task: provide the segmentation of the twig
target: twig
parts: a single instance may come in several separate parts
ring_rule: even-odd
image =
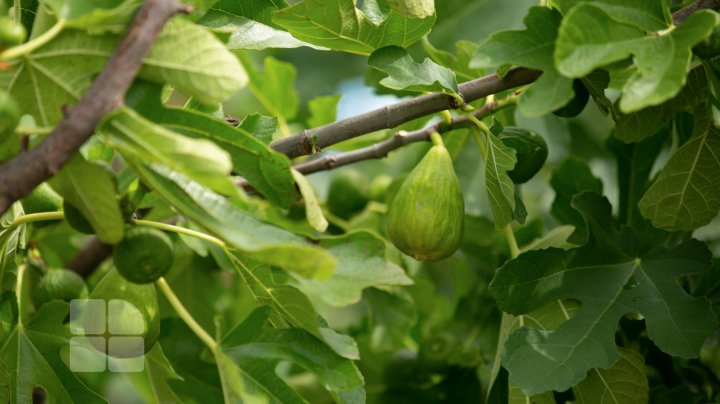
[[[31,151],[22,153],[6,164],[0,167],[0,214],[5,212],[13,202],[28,194],[32,189],[58,172],[61,168],[91,136],[102,117],[122,104],[126,92],[141,67],[143,58],[170,17],[180,12],[192,11],[175,0],[147,0],[136,14],[127,32],[105,67],[86,94],[73,108],[69,108],[65,116],[43,143]]]
[[[402,131],[397,132],[393,137],[382,142],[363,148],[334,155],[330,155],[295,165],[294,169],[304,174],[308,174],[320,171],[327,170],[369,159],[378,159],[386,157],[389,152],[408,144],[430,140],[430,135],[435,132],[443,133],[473,125],[468,116],[456,116],[449,122],[440,121],[422,129],[410,132]],[[510,95],[492,102],[473,112],[474,116],[481,118],[497,111],[509,105],[514,104],[520,92],[517,91]]]
[[[692,14],[697,11],[701,9],[712,9],[716,10],[720,9],[720,0],[699,0],[673,13],[673,22],[675,25],[679,25]]]
[[[357,136],[383,129],[389,129],[411,120],[445,110],[459,107],[456,99],[448,95],[440,93],[433,93],[400,102],[362,114],[326,125],[306,130],[286,138],[278,140],[270,144],[272,148],[292,158],[313,153],[313,144],[320,149]],[[534,82],[542,72],[523,68],[512,69],[502,80],[495,75],[490,75],[464,83],[459,86],[460,94],[467,103],[509,89]]]

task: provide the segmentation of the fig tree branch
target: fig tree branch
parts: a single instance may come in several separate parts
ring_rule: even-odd
[[[174,15],[181,12],[190,12],[191,8],[184,6],[175,0],[146,0],[136,14],[126,33],[103,70],[83,98],[74,106],[67,109],[65,116],[42,144],[30,151],[22,152],[16,157],[0,167],[0,214],[5,212],[13,202],[25,196],[38,185],[57,173],[90,137],[103,116],[122,105],[126,91],[141,68],[143,58],[168,20]]]
[[[452,117],[451,122],[440,121],[421,129],[410,132],[402,131],[396,132],[394,136],[384,141],[360,149],[333,155],[329,155],[295,165],[294,169],[304,174],[308,174],[320,171],[327,170],[369,159],[378,159],[386,157],[389,152],[411,143],[426,141],[430,140],[430,135],[435,132],[444,133],[457,129],[472,126],[472,123],[466,115]],[[487,104],[472,113],[475,117],[482,118],[508,106],[515,104],[520,91],[516,91],[510,95]]]
[[[270,146],[277,151],[286,155],[291,158],[312,154],[315,146],[322,148],[365,134],[379,130],[393,128],[411,120],[436,113],[441,111],[460,107],[456,99],[446,94],[438,93],[433,93],[402,101],[362,114],[315,128],[305,130],[289,137],[272,142]],[[541,72],[523,68],[514,68],[502,79],[493,74],[460,84],[459,92],[465,102],[470,102],[516,87],[532,83],[540,76]]]

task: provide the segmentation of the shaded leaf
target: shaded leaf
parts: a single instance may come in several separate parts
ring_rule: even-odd
[[[269,321],[277,328],[289,326],[296,328],[302,328],[323,341],[340,356],[354,360],[359,359],[358,348],[352,338],[338,333],[329,328],[317,314],[308,298],[295,287],[287,284],[287,274],[264,265],[254,264],[242,257],[237,255],[226,258],[215,258],[221,261],[229,260],[226,264],[235,268],[249,288],[253,295],[253,299],[260,305],[269,305],[274,311]]]
[[[496,229],[502,229],[513,220],[516,208],[515,192],[515,188],[514,184],[507,173],[513,169],[517,161],[515,157],[516,153],[515,149],[505,145],[495,134],[487,134],[486,150],[484,158],[485,168],[485,178],[488,197],[495,221],[495,225]],[[478,142],[484,141],[476,136]]]
[[[593,192],[585,192],[573,198],[573,205],[583,215],[591,230],[591,238],[584,247],[567,251],[555,249],[525,252],[499,269],[489,288],[501,309],[513,314],[524,314],[555,300],[574,299],[583,303],[576,315],[552,332],[525,327],[511,334],[506,343],[503,363],[510,373],[510,381],[518,385],[527,394],[536,394],[550,389],[562,391],[580,382],[590,368],[607,368],[615,364],[619,357],[614,340],[618,319],[629,312],[636,312],[644,316],[650,338],[660,349],[673,356],[696,357],[704,340],[718,325],[708,299],[691,297],[678,284],[679,277],[705,272],[710,267],[711,253],[704,243],[691,240],[672,248],[657,248],[645,253],[637,252],[635,236],[628,228],[617,230],[612,223],[610,203]]]
[[[689,231],[708,223],[715,217],[720,209],[720,130],[712,126],[701,133],[697,133],[674,153],[655,181],[639,201],[639,207],[643,216],[651,220],[654,226],[670,231]]]
[[[579,245],[584,244],[588,236],[588,232],[587,225],[582,215],[575,209],[571,205],[572,198],[576,195],[584,191],[594,191],[599,194],[602,193],[603,187],[602,181],[595,177],[586,163],[575,159],[567,159],[561,163],[554,169],[550,183],[555,191],[556,195],[551,208],[551,213],[560,223],[574,226],[575,231],[568,241]]]
[[[585,379],[572,389],[578,403],[612,402],[621,403],[647,403],[649,398],[649,387],[645,369],[645,361],[642,354],[626,348],[618,347],[620,358],[610,369],[594,369],[590,371]]]
[[[323,385],[333,391],[351,391],[363,384],[363,378],[352,361],[342,358],[333,352],[312,335],[301,329],[274,329],[266,326],[271,307],[264,306],[253,311],[250,316],[224,337],[220,346],[222,361],[220,368],[221,378],[225,379],[225,374],[232,373],[232,380],[240,380],[245,390],[240,395],[241,399],[247,394],[251,400],[259,398],[275,403],[303,402],[299,395],[292,390],[275,373],[276,363],[280,361],[290,361],[315,374]],[[233,369],[227,369],[232,366],[225,359],[232,361]]]
[[[18,324],[6,342],[0,349],[0,362],[16,364],[21,363],[21,367],[8,367],[9,381],[11,388],[11,402],[32,402],[33,389],[41,387],[45,390],[49,401],[62,404],[79,402],[90,403],[102,403],[106,402],[103,398],[86,387],[67,366],[59,353],[69,345],[71,336],[69,329],[62,324],[69,312],[69,305],[59,301],[53,301],[43,305],[34,317],[26,324]]]
[[[122,1],[114,0],[103,0],[90,2],[83,0],[48,0],[43,3],[54,11],[55,16],[60,20],[63,26],[75,28],[84,29],[119,32],[123,32],[141,3],[141,0],[126,0]]]

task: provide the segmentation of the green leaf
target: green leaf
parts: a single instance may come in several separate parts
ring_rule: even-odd
[[[214,143],[204,139],[193,139],[169,130],[146,119],[132,109],[122,108],[108,115],[99,126],[98,132],[103,138],[104,142],[122,153],[125,157],[142,161],[147,164],[160,164],[174,171],[180,172],[201,184],[226,195],[233,195],[238,191],[229,178],[232,167],[229,154]]]
[[[488,133],[486,137],[487,141],[484,158],[485,168],[485,177],[487,193],[495,222],[496,229],[502,229],[507,225],[512,222],[516,206],[515,193],[515,187],[507,172],[512,170],[517,162],[515,149],[507,146],[494,134]],[[483,141],[478,135],[475,139],[479,142]]]
[[[647,403],[649,399],[649,387],[645,369],[645,363],[643,355],[630,349],[618,347],[620,358],[610,369],[594,369],[588,372],[587,377],[573,389],[577,402],[581,404],[597,402],[598,398],[606,399],[612,402],[622,402]]]
[[[639,207],[643,216],[651,220],[654,226],[669,231],[690,231],[708,223],[717,215],[720,208],[720,130],[713,126],[701,133],[697,133],[674,153],[664,168],[639,202]]]
[[[627,143],[640,141],[659,132],[678,112],[691,110],[707,101],[709,94],[709,86],[703,69],[698,68],[691,70],[687,77],[687,82],[681,91],[673,98],[659,105],[646,108],[639,111],[627,114],[622,113],[618,108],[612,108],[613,116],[616,122],[616,136],[622,141]]]
[[[0,294],[7,290],[13,290],[15,286],[15,276],[17,268],[16,257],[19,248],[25,248],[25,225],[16,226],[12,226],[13,221],[24,214],[20,203],[14,203],[8,211],[0,217]]]
[[[264,59],[264,67],[263,71],[256,70],[248,59],[243,59],[243,63],[250,76],[250,89],[266,110],[277,117],[285,119],[293,119],[298,112],[299,100],[298,92],[294,88],[297,75],[297,70],[292,64],[279,61],[269,56]]]
[[[266,265],[259,265],[237,255],[230,257],[216,255],[216,259],[236,269],[244,282],[249,288],[255,301],[260,305],[267,305],[273,308],[273,314],[270,320],[275,327],[282,328],[289,326],[296,328],[302,328],[323,341],[340,356],[353,360],[359,359],[358,348],[353,339],[345,335],[339,334],[328,327],[316,312],[308,298],[295,287],[287,284],[288,277],[286,273],[273,269]]]
[[[122,1],[114,0],[103,0],[90,2],[83,0],[47,0],[43,3],[50,8],[65,27],[69,27],[81,29],[89,29],[95,31],[104,31],[121,32],[125,30],[128,23],[141,3],[141,0],[126,0]]]
[[[145,356],[144,372],[147,377],[149,384],[152,386],[154,398],[159,402],[179,402],[183,400],[171,389],[170,382],[180,382],[185,381],[174,369],[167,357],[166,357],[160,344],[156,344]]]
[[[368,61],[368,66],[381,71],[388,76],[380,80],[380,84],[390,89],[420,92],[428,92],[439,91],[454,94],[459,92],[454,72],[446,67],[441,66],[426,58],[422,64],[416,63],[405,49],[397,46],[389,46],[377,50],[372,53]]]
[[[277,12],[273,18],[274,22],[287,30],[295,37],[303,41],[335,50],[367,55],[380,48],[393,45],[405,48],[414,43],[428,33],[435,20],[434,16],[420,19],[404,17],[397,13],[391,11],[385,20],[376,24],[369,19],[364,13],[356,8],[353,0],[307,0]]]
[[[0,70],[0,88],[4,88],[14,96],[23,114],[31,114],[40,126],[54,126],[62,117],[62,106],[75,104],[90,86],[96,74],[102,70],[117,41],[116,37],[110,35],[90,36],[76,30],[68,30],[43,47],[22,58],[10,62],[11,67],[6,70]]]
[[[582,161],[574,159],[567,159],[561,163],[554,169],[550,183],[556,194],[555,198],[552,204],[551,213],[560,223],[574,226],[575,231],[568,241],[572,243],[580,245],[584,244],[588,236],[588,230],[587,225],[582,215],[575,209],[571,205],[572,198],[576,195],[584,191],[594,191],[599,194],[602,193],[603,187],[602,181],[594,176],[592,172],[586,163]]]
[[[524,314],[558,299],[573,299],[583,302],[579,312],[555,330],[549,331],[525,327],[513,333],[506,342],[503,362],[510,374],[510,381],[518,385],[527,394],[536,394],[550,389],[562,391],[580,382],[591,368],[609,368],[619,359],[614,340],[618,320],[627,313],[640,313],[645,319],[649,337],[660,349],[673,356],[696,357],[704,340],[718,325],[708,299],[689,296],[678,283],[679,277],[706,272],[710,266],[712,256],[705,243],[690,240],[672,248],[659,247],[644,253],[637,251],[637,237],[627,228],[615,230],[609,202],[593,192],[586,192],[573,198],[573,206],[583,215],[591,230],[591,238],[584,247],[567,251],[555,249],[527,252],[501,266],[489,287],[501,310],[514,314]]]
[[[306,294],[329,305],[340,307],[347,306],[357,302],[361,299],[363,289],[370,287],[382,287],[412,284],[412,280],[408,277],[401,268],[386,259],[386,243],[370,232],[359,231],[339,237],[328,238],[321,240],[319,245],[323,248],[337,260],[338,264],[334,272],[330,278],[323,280],[315,280],[296,277],[298,288]]]
[[[401,293],[390,293],[377,289],[369,289],[364,292],[363,301],[367,306],[371,331],[370,338],[370,344],[374,351],[391,352],[403,347],[407,339],[418,320],[418,311],[413,300]]]
[[[471,62],[469,67],[480,68],[492,67],[510,64],[544,71],[542,76],[521,95],[518,101],[518,108],[525,116],[540,116],[559,108],[563,106],[573,98],[572,80],[560,75],[555,66],[553,56],[558,28],[562,16],[555,10],[545,7],[532,7],[524,20],[526,29],[522,31],[504,31],[493,34],[490,38],[481,44]]]
[[[31,402],[34,388],[41,387],[46,391],[49,402],[68,404],[79,402],[90,403],[101,403],[106,402],[102,397],[86,387],[67,366],[61,356],[61,351],[69,347],[71,335],[68,327],[62,324],[69,312],[69,306],[63,302],[53,301],[42,306],[35,316],[27,324],[18,324],[6,342],[0,349],[0,361],[9,364],[19,364],[19,366],[8,367],[9,381],[11,388],[11,402]]]
[[[195,138],[211,140],[231,156],[233,172],[246,178],[254,188],[276,205],[287,209],[296,198],[295,184],[290,169],[290,161],[286,156],[271,149],[256,137],[269,137],[276,131],[277,119],[258,116],[248,116],[239,127],[233,127],[225,122],[198,112],[164,107],[160,102],[161,86],[136,81],[127,96],[126,103],[152,121],[165,127]]]
[[[50,185],[72,205],[79,210],[90,223],[100,240],[109,244],[115,244],[123,238],[125,222],[118,203],[114,181],[106,170],[95,164],[86,161],[79,153],[65,165],[56,176],[49,181]]]
[[[387,0],[389,6],[403,16],[419,18],[423,18],[433,16],[435,13],[435,9],[434,0]]]
[[[260,50],[270,48],[294,48],[306,46],[318,49],[324,49],[304,42],[297,39],[287,32],[251,19],[241,15],[236,15],[227,11],[216,9],[212,9],[197,22],[207,27],[213,32],[221,34],[228,35],[227,46],[230,49],[247,49]]]
[[[289,270],[308,277],[327,278],[332,274],[336,264],[335,259],[323,250],[310,244],[302,237],[261,221],[230,201],[178,173],[159,167],[149,167],[133,161],[133,167],[146,185],[167,201],[180,213],[200,226],[214,234],[253,259]]]
[[[351,361],[340,357],[323,344],[315,337],[301,329],[276,329],[267,327],[271,307],[263,306],[252,312],[249,317],[226,335],[221,342],[220,349],[222,356],[233,362],[234,379],[240,380],[246,391],[240,397],[249,396],[251,401],[258,398],[274,403],[303,402],[299,395],[292,390],[275,374],[275,367],[278,361],[289,361],[294,363],[317,376],[322,385],[332,391],[349,391],[363,385],[363,377]],[[221,367],[221,378],[227,372]],[[225,363],[224,368],[228,367],[230,363]]]
[[[279,10],[287,7],[285,0],[219,0],[215,6],[215,9],[224,12],[245,17],[259,22],[266,25],[276,27],[272,21],[272,16]]]
[[[336,120],[337,112],[337,105],[340,98],[340,94],[335,96],[324,96],[311,99],[308,103],[308,107],[310,114],[310,116],[307,121],[307,125],[312,128],[318,127],[327,124],[334,122]]]
[[[323,232],[327,229],[328,223],[323,214],[322,209],[311,184],[301,173],[292,169],[292,173],[298,187],[303,198],[305,206],[307,220],[312,227],[318,231]]]
[[[238,60],[222,43],[203,27],[183,19],[175,18],[168,23],[144,60],[145,64],[141,72],[141,77],[158,82],[166,82],[185,95],[203,103],[211,105],[223,101],[247,84],[248,80],[247,74]]]
[[[182,398],[182,402],[200,402],[212,404],[224,404],[220,379],[218,373],[218,366],[207,362],[207,348],[180,318],[166,318],[161,321],[161,333],[159,341],[150,353],[150,360],[145,360],[152,379],[163,379],[169,386],[174,394]],[[167,368],[168,364],[163,361],[155,352],[158,346],[162,346],[162,352],[172,366],[172,372]],[[182,380],[175,379],[174,373],[180,376]]]
[[[600,67],[634,56],[632,70],[622,89],[620,108],[625,114],[650,106],[657,105],[677,95],[685,83],[691,60],[691,48],[710,34],[717,23],[718,17],[716,13],[704,10],[692,14],[683,24],[672,30],[657,31],[668,27],[661,24],[650,24],[647,19],[639,18],[640,13],[627,13],[627,10],[638,10],[631,7],[615,6],[586,2],[574,7],[564,19],[558,33],[555,61],[560,72],[567,77],[581,77]],[[654,27],[648,35],[648,25]]]
[[[0,69],[0,87],[10,92],[17,101],[22,113],[32,115],[40,126],[53,126],[61,119],[63,106],[75,104],[89,87],[97,74],[102,70],[120,38],[113,35],[90,35],[78,30],[66,30],[49,43],[22,58],[12,61],[9,69]],[[247,83],[247,76],[237,59],[210,33],[193,23],[176,18],[166,26],[144,61],[144,66],[139,77],[163,84],[167,82],[186,95],[206,104],[214,104],[222,101]],[[193,49],[193,52],[186,52],[182,49]],[[204,57],[194,57],[200,53]]]
[[[274,135],[278,129],[278,118],[270,116],[265,116],[258,114],[253,114],[245,117],[240,124],[238,128],[242,129],[251,134],[267,146],[272,142]]]

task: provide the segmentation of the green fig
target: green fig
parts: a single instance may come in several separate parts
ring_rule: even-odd
[[[119,273],[128,281],[139,284],[150,283],[165,275],[172,265],[174,257],[172,242],[165,233],[157,229],[138,227],[134,227],[126,232],[123,238],[113,249],[113,260]]]
[[[364,209],[368,202],[368,178],[358,170],[350,169],[345,169],[334,176],[330,184],[328,194],[327,205],[331,213],[339,217],[347,220]]]
[[[449,257],[459,248],[462,239],[464,216],[464,201],[461,189],[452,165],[452,160],[438,133],[432,135],[433,146],[408,176],[399,189],[390,206],[388,217],[388,234],[394,245],[404,253],[421,261],[434,261]]]
[[[36,308],[39,308],[46,303],[53,300],[61,300],[68,302],[74,299],[86,298],[88,293],[85,283],[82,277],[70,270],[64,269],[52,269],[45,274],[38,283],[33,294],[33,301]]]

